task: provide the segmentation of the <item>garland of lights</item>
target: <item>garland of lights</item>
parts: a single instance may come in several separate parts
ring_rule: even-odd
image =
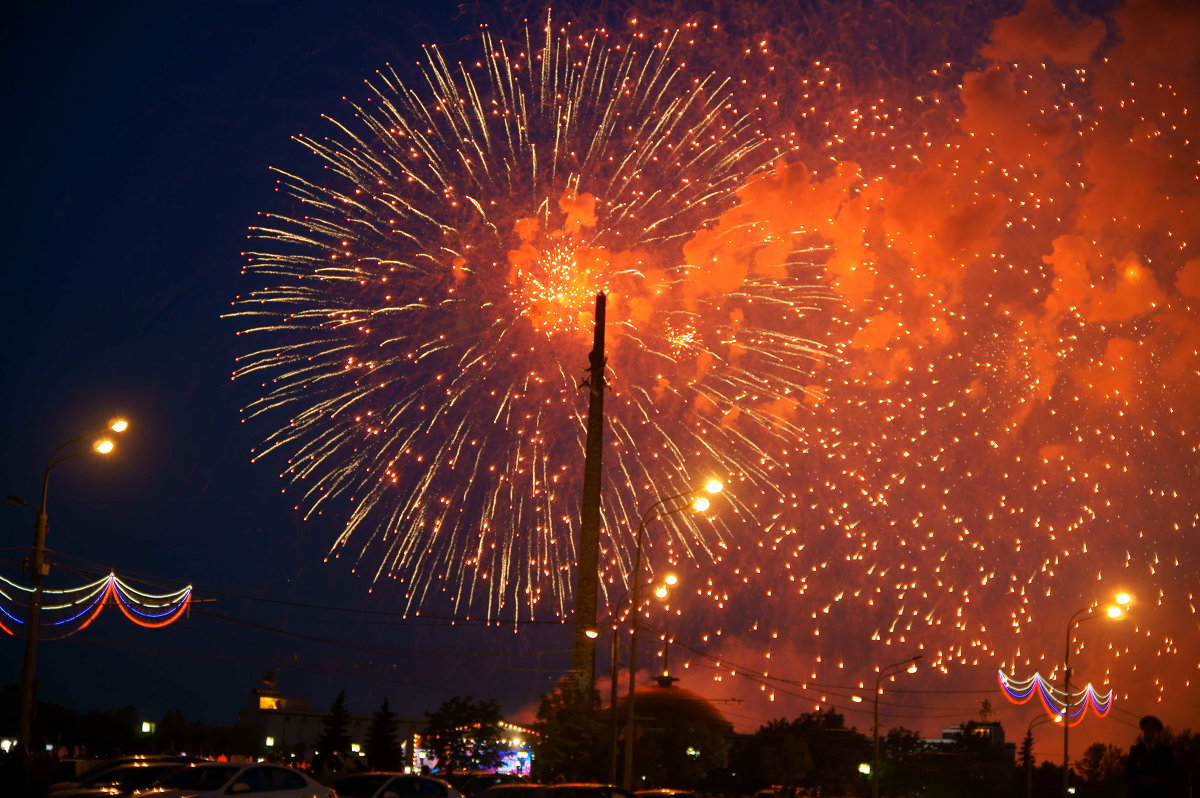
[[[1049,716],[1057,722],[1061,722],[1065,712],[1069,726],[1076,726],[1082,721],[1089,704],[1097,717],[1104,717],[1111,708],[1113,700],[1113,691],[1109,690],[1106,694],[1100,695],[1090,682],[1078,693],[1073,692],[1068,701],[1066,694],[1060,689],[1055,688],[1052,684],[1038,673],[1026,680],[1018,680],[1014,677],[1009,677],[1001,670],[998,675],[1000,685],[1007,698],[1014,704],[1024,704],[1036,693]]]
[[[79,587],[60,590],[42,590],[42,628],[48,632],[40,637],[47,639],[59,639],[77,633],[91,624],[105,606],[114,605],[131,621],[146,628],[159,628],[169,625],[183,616],[190,604],[192,593],[191,584],[167,594],[151,594],[136,590],[113,573],[96,581]],[[0,576],[0,629],[12,636],[18,636],[17,628],[25,624],[33,590]]]

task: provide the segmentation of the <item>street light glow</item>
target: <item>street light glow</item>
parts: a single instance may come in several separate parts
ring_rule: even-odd
[[[51,452],[44,468],[40,500],[36,508],[33,545],[29,561],[31,578],[30,597],[27,608],[24,658],[18,704],[17,739],[24,746],[30,746],[36,682],[36,650],[41,622],[43,593],[42,578],[47,573],[46,550],[47,518],[47,493],[50,476],[55,467],[66,461],[87,453],[86,442],[97,433],[86,433],[63,442]],[[114,418],[98,433],[99,437],[92,441],[92,450],[105,456],[115,449],[115,442],[104,434],[110,430],[119,434],[128,428],[128,422],[121,418]]]
[[[1114,619],[1120,618],[1124,613],[1123,607],[1114,605],[1108,607],[1106,611],[1109,618]]]
[[[719,480],[715,479],[711,479],[704,485],[704,490],[711,494],[719,494],[723,489],[723,483]]]
[[[1119,605],[1126,606],[1130,605],[1132,601],[1132,596],[1128,593],[1122,592],[1118,593],[1115,600]]]
[[[698,512],[704,512],[708,510],[711,505],[710,500],[706,497],[699,497],[693,501],[692,506],[693,509]]]
[[[668,574],[664,579],[665,584],[672,586],[676,585],[678,582],[678,577],[673,574]]]

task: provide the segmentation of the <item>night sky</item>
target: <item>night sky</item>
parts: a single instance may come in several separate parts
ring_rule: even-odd
[[[734,76],[729,90],[768,152],[680,244],[632,246],[646,298],[660,257],[707,264],[706,287],[682,299],[719,309],[670,341],[703,340],[706,321],[742,334],[748,356],[717,347],[736,371],[758,354],[743,313],[720,301],[751,277],[766,285],[778,247],[823,299],[789,330],[829,355],[768,373],[775,387],[729,399],[709,358],[677,359],[656,384],[699,386],[657,429],[666,440],[707,413],[752,443],[727,466],[735,511],[650,544],[651,566],[683,568],[684,597],[651,611],[652,623],[677,637],[671,660],[684,685],[711,696],[741,732],[774,718],[831,706],[867,732],[871,719],[850,696],[869,694],[876,667],[922,652],[929,666],[888,694],[884,722],[935,736],[943,726],[977,717],[985,698],[1016,739],[1036,709],[1005,702],[995,672],[1060,674],[1063,626],[1072,612],[1124,588],[1138,599],[1131,620],[1082,626],[1076,676],[1117,693],[1109,718],[1085,720],[1072,739],[1129,744],[1139,715],[1153,711],[1176,729],[1197,726],[1197,451],[1197,218],[1197,13],[1170,3],[1094,4],[1060,13],[1044,2],[988,4],[970,12],[933,2],[902,17],[869,4],[852,15],[840,3],[809,3],[800,13],[749,2],[684,18],[620,3],[554,13],[577,32],[607,25],[615,42],[670,24],[683,29],[689,69]],[[148,589],[197,588],[191,616],[163,630],[138,629],[110,610],[80,634],[40,646],[41,698],[81,710],[134,704],[149,719],[175,708],[212,724],[229,723],[264,670],[275,669],[281,689],[324,707],[343,686],[352,710],[370,712],[387,696],[402,715],[418,716],[456,693],[496,699],[520,721],[569,666],[570,628],[556,610],[571,562],[565,543],[519,584],[547,591],[516,627],[511,603],[488,618],[487,598],[507,590],[480,564],[416,580],[401,561],[375,584],[370,575],[387,549],[369,548],[353,574],[363,532],[325,561],[354,500],[345,495],[305,522],[280,458],[250,459],[286,415],[243,423],[242,410],[262,394],[254,380],[231,380],[236,358],[250,350],[230,304],[263,281],[243,274],[248,231],[264,211],[297,215],[268,167],[328,182],[327,169],[291,137],[331,135],[323,116],[352,120],[343,96],[364,103],[364,80],[388,64],[419,87],[421,45],[437,43],[449,59],[476,59],[478,25],[515,37],[538,6],[284,3],[26,5],[3,30],[10,158],[2,489],[35,503],[44,460],[56,445],[123,413],[133,425],[109,460],[84,456],[55,470],[48,495],[53,588],[87,582],[111,568]],[[572,284],[584,298],[611,289],[616,330],[609,352],[617,377],[645,377],[631,333],[649,314],[597,268]],[[604,544],[608,598],[618,595],[649,470],[606,508],[614,538]],[[585,368],[588,335],[538,328],[529,370]],[[4,507],[2,574],[16,580],[33,523],[27,508]],[[545,428],[573,443],[586,393],[544,389],[565,415]],[[0,644],[3,683],[20,681],[20,641]],[[538,266],[500,248],[494,256],[511,283]],[[500,207],[500,243],[529,209]],[[462,586],[486,574],[485,600],[464,604]],[[569,465],[559,505],[567,515],[578,502]],[[563,231],[583,229],[558,189]],[[618,435],[614,463],[645,451]],[[633,391],[613,379],[617,418]],[[350,425],[353,446],[370,446],[373,432]],[[1038,738],[1038,757],[1056,758],[1054,740]],[[497,452],[516,427],[491,429]],[[453,474],[438,472],[439,489],[454,493]],[[412,462],[398,467],[400,482],[421,472]],[[367,239],[347,249],[379,256]],[[573,519],[546,535],[570,536]]]

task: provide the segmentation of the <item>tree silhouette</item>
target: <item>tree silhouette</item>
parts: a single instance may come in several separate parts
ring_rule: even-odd
[[[350,743],[350,739],[348,730],[350,717],[345,707],[345,693],[344,689],[338,693],[336,698],[329,708],[329,712],[323,720],[321,732],[315,744],[316,750],[323,755],[342,754],[347,755]]]
[[[1125,786],[1123,782],[1126,756],[1122,749],[1115,746],[1098,742],[1088,747],[1080,760],[1075,763],[1076,769],[1087,785],[1087,794],[1101,798],[1121,795]]]
[[[495,700],[473,701],[471,697],[456,696],[443,703],[434,713],[426,712],[426,724],[423,735],[425,748],[435,754],[438,760],[438,771],[445,773],[469,769],[490,770],[501,764],[503,737],[500,727],[501,717],[499,706]]]
[[[605,762],[610,744],[606,737],[606,725],[601,715],[599,693],[593,688],[581,688],[574,677],[565,677],[556,689],[542,697],[537,713],[536,738],[533,763],[537,779],[548,782],[557,781],[596,781],[604,778]]]
[[[397,714],[390,710],[389,699],[385,697],[379,709],[373,714],[366,741],[366,756],[371,769],[390,771],[398,769],[403,758],[397,734]]]

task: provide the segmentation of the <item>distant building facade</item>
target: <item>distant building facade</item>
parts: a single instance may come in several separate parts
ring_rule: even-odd
[[[257,726],[262,729],[265,748],[286,756],[312,754],[329,712],[315,710],[308,700],[287,696],[277,688],[273,672],[268,671],[257,688],[251,690],[248,700],[239,713],[239,724]],[[421,735],[426,719],[397,718],[397,733],[404,755],[404,772],[419,772],[436,769],[437,761],[421,748]],[[502,723],[502,728],[511,747],[498,771],[529,774],[531,762],[530,748],[526,741],[533,732],[514,724]],[[350,714],[347,731],[351,742],[351,750],[356,753],[365,751],[368,732],[373,716]]]
[[[1007,742],[1002,724],[996,721],[972,721],[964,724],[958,724],[942,729],[940,739],[928,739],[923,742],[936,746],[949,746],[962,739],[971,737],[982,738],[995,747],[1003,751],[1012,761],[1016,761],[1016,744]]]
[[[273,673],[269,671],[263,675],[261,684],[251,691],[247,702],[239,712],[239,722],[244,725],[256,725],[263,730],[265,748],[284,754],[301,754],[311,752],[320,736],[328,712],[315,710],[307,700],[288,696],[277,689]],[[397,719],[398,735],[405,754],[406,767],[419,770],[420,763],[415,761],[416,748],[414,742],[424,725],[424,720],[404,719]],[[364,751],[368,732],[373,716],[350,714],[347,731],[354,751]]]

